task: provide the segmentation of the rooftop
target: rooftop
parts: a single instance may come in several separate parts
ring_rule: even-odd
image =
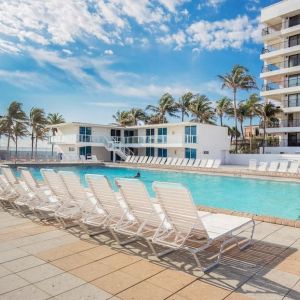
[[[132,243],[125,247],[118,246],[107,233],[90,238],[83,236],[79,237],[79,232],[74,228],[67,231],[50,224],[37,223],[27,218],[0,211],[0,299],[73,299],[152,299],[189,300],[210,299],[244,300],[257,299],[300,299],[300,228],[293,228],[275,224],[257,222],[253,245],[241,252],[235,247],[228,248],[219,267],[206,274],[196,270],[192,259],[185,253],[178,252],[158,260],[152,256],[143,242]],[[216,253],[213,245],[208,252],[211,257]]]

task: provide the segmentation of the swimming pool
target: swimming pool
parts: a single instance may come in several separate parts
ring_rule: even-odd
[[[178,182],[187,186],[190,190],[196,204],[219,208],[223,208],[238,211],[247,212],[260,215],[265,215],[296,220],[300,220],[300,184],[295,182],[283,182],[268,180],[254,179],[235,177],[220,176],[178,172],[151,170],[140,170],[141,174],[141,179],[145,184],[150,194],[154,195],[151,186],[153,181],[159,181]],[[114,181],[115,177],[132,177],[137,173],[137,169],[90,166],[75,166],[51,167],[56,170],[65,170],[72,171],[79,175],[85,186],[84,174],[101,174],[107,176],[115,188]],[[42,178],[38,167],[31,167],[29,168],[36,179],[41,180]]]

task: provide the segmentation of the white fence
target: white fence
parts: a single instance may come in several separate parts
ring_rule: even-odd
[[[225,158],[225,164],[232,165],[248,165],[250,159],[256,159],[258,163],[259,162],[268,162],[282,160],[290,160],[288,161],[299,160],[300,162],[300,154],[227,154]]]

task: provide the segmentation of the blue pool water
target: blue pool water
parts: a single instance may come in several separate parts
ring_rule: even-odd
[[[183,184],[189,188],[196,204],[228,209],[262,215],[266,215],[296,220],[300,219],[300,184],[292,182],[282,182],[267,180],[220,176],[206,175],[186,173],[145,170],[140,170],[142,176],[140,178],[145,184],[150,194],[154,196],[151,186],[153,181],[159,181],[178,182]],[[84,174],[101,174],[107,176],[116,189],[114,182],[115,177],[132,177],[137,173],[137,169],[121,168],[95,167],[96,166],[76,167],[54,167],[55,170],[65,170],[72,171],[79,175],[84,185],[86,185],[84,178]],[[29,168],[35,177],[39,180],[43,179],[37,167]]]

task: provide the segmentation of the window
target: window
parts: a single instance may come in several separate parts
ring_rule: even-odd
[[[197,135],[196,128],[198,127],[194,126],[186,126],[185,129],[185,143],[197,143]]]
[[[155,149],[152,147],[146,147],[146,156],[153,157],[155,156]]]
[[[146,129],[146,143],[154,143],[155,141],[155,132],[154,128],[150,129]]]
[[[299,86],[300,84],[300,76],[298,73],[297,75],[293,75],[288,77],[288,87],[292,87]]]
[[[289,27],[295,26],[300,24],[300,15],[295,15],[297,16],[290,17],[289,20]]]
[[[185,158],[192,159],[196,159],[197,155],[197,150],[193,148],[185,148]]]
[[[293,55],[289,56],[288,63],[289,61],[289,67],[292,67],[300,65],[300,54],[295,54],[297,55]]]
[[[163,148],[158,148],[158,157],[167,157],[167,149]]]
[[[121,138],[121,130],[115,129],[111,129],[111,136],[114,140],[119,142]]]
[[[300,45],[300,34],[296,35],[289,37],[289,47],[291,47],[295,46]]]
[[[166,143],[167,141],[167,128],[158,128],[158,133],[157,142],[160,143]]]
[[[69,152],[74,152],[75,150],[75,148],[73,147],[69,147]]]
[[[209,151],[203,151],[203,154],[208,155],[209,153]]]
[[[300,146],[300,133],[298,132],[294,133],[288,133],[288,146]]]
[[[300,94],[292,94],[288,95],[288,107],[295,107],[300,106]]]
[[[91,127],[80,127],[79,130],[79,141],[82,142],[91,142],[91,135],[92,131]]]
[[[91,146],[87,146],[85,147],[80,147],[79,151],[80,155],[84,155],[85,157],[90,156],[91,156]]]
[[[126,130],[124,131],[125,143],[134,143],[134,131],[132,130]]]

